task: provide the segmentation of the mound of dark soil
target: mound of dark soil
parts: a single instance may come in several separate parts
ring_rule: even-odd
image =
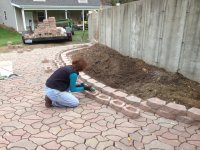
[[[182,104],[188,107],[195,107],[200,108],[200,84],[196,82],[190,80],[177,73],[175,74],[167,72],[164,70],[147,64],[141,60],[123,56],[117,52],[105,46],[100,45],[96,44],[88,49],[86,49],[74,55],[82,55],[87,61],[89,65],[88,69],[84,72],[92,77],[105,84],[114,88],[119,89],[125,91],[129,94],[133,94],[145,100],[152,97],[158,97],[168,102],[172,102],[174,101],[179,104]]]

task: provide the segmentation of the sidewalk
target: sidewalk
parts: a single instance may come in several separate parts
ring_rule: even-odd
[[[141,116],[137,119],[130,119],[122,114],[117,112],[111,108],[104,105],[100,104],[93,100],[88,98],[83,94],[76,94],[80,99],[80,105],[76,108],[45,108],[44,103],[44,94],[43,90],[46,79],[50,76],[51,73],[45,73],[44,68],[44,64],[42,64],[42,59],[47,58],[50,60],[54,60],[55,56],[61,51],[73,47],[71,46],[61,46],[63,47],[58,47],[42,49],[36,49],[30,52],[18,53],[16,52],[0,54],[0,61],[10,60],[13,61],[13,72],[21,76],[6,80],[0,80],[0,150],[47,150],[51,149],[58,150],[105,150],[160,150],[200,150],[200,124],[190,125],[163,118],[148,112],[140,112]]]

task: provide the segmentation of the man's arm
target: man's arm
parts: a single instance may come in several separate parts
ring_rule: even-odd
[[[78,87],[77,88],[76,83],[78,76],[76,73],[71,73],[70,76],[70,91],[73,92],[79,92],[84,91],[84,87],[80,87],[80,86]]]

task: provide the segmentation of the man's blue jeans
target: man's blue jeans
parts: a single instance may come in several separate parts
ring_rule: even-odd
[[[52,89],[48,87],[45,87],[45,93],[48,97],[48,98],[52,100],[52,105],[58,107],[75,107],[79,105],[79,100],[73,95],[72,95],[70,91],[64,91],[62,92],[55,89]]]

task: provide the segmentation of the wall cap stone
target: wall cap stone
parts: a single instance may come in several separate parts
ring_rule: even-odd
[[[193,107],[189,109],[188,108],[187,116],[188,116],[194,119],[195,120],[200,121],[200,109]]]
[[[166,101],[164,101],[156,97],[148,99],[147,100],[147,105],[148,105],[153,109],[158,109],[165,105],[166,103]]]
[[[186,107],[183,105],[178,104],[174,103],[169,103],[163,107],[163,111],[164,110],[171,113],[175,115],[181,114],[182,115],[186,115],[186,111],[187,111]]]
[[[138,107],[142,101],[142,99],[138,97],[132,95],[128,95],[130,96],[125,97],[125,101],[127,104],[131,104]]]

